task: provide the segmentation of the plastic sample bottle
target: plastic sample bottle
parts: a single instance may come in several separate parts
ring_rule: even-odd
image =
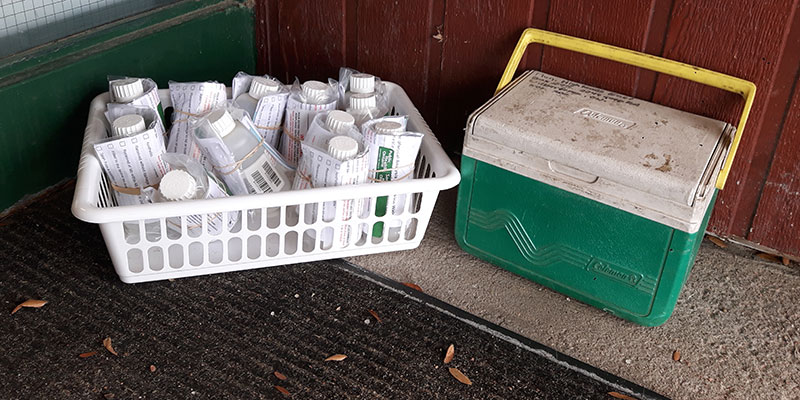
[[[265,149],[261,145],[259,139],[247,128],[233,118],[227,110],[220,109],[212,112],[207,116],[211,131],[219,136],[232,155],[236,162],[241,162],[240,168],[249,191],[254,194],[273,192],[272,186],[280,186],[281,182],[273,168]]]
[[[328,153],[333,157],[341,161],[346,161],[352,158],[358,154],[358,142],[353,138],[346,136],[335,136],[328,141]]]
[[[331,101],[328,95],[329,85],[319,81],[310,80],[302,84],[302,92],[306,103],[313,104],[325,104]]]
[[[248,114],[253,120],[257,105],[260,99],[267,95],[276,93],[280,90],[281,86],[280,82],[262,77],[254,77],[251,82],[251,84],[248,92],[240,95],[234,100],[234,105],[248,112]]]
[[[135,114],[127,114],[119,117],[112,122],[112,135],[122,137],[129,136],[144,132],[146,128],[145,122],[142,116]]]
[[[373,75],[364,73],[355,73],[350,76],[349,91],[353,93],[373,93],[375,89],[375,78]]]
[[[127,78],[112,82],[111,87],[114,103],[127,103],[143,95],[144,93],[144,89],[142,81],[140,78]]]
[[[349,98],[349,102],[347,112],[351,114],[355,117],[356,123],[360,127],[365,121],[379,117],[380,110],[377,107],[377,98],[375,93],[354,93]]]
[[[344,95],[344,106],[350,106],[350,99],[357,94],[365,94],[374,93],[375,87],[375,76],[364,73],[355,73],[350,76],[348,90]]]
[[[377,106],[377,99],[374,93],[353,93],[349,100],[349,109],[354,110],[366,110],[375,109]]]
[[[376,133],[383,134],[398,133],[403,132],[403,127],[401,123],[393,121],[382,121],[375,124],[374,127]]]
[[[186,171],[179,169],[168,171],[162,178],[159,185],[159,192],[164,199],[168,201],[179,201],[197,198],[198,194],[198,186],[196,180]]]
[[[331,133],[338,134],[342,134],[347,132],[354,124],[355,120],[353,116],[343,111],[338,110],[334,110],[329,112],[326,119],[326,126]]]

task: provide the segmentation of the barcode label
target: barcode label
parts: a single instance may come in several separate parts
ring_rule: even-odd
[[[283,187],[285,183],[281,177],[277,174],[269,156],[265,153],[254,163],[249,167],[242,171],[249,191],[254,194],[269,193],[280,191]]]

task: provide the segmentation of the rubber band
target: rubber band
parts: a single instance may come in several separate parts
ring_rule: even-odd
[[[229,175],[236,171],[241,167],[242,163],[254,155],[257,151],[265,142],[265,138],[263,136],[258,144],[246,155],[241,159],[230,164],[222,166],[214,166],[213,168],[218,172],[223,175]],[[223,169],[229,169],[227,168],[232,168],[226,172],[223,172]]]
[[[410,167],[414,166],[414,163],[410,163],[405,165],[392,168],[376,170],[371,169],[367,172],[370,174],[378,173],[383,172],[388,172],[400,170]]]
[[[191,117],[199,118],[203,116],[202,114],[196,114],[179,110],[175,109],[174,112],[177,113],[183,114],[188,116]],[[173,124],[174,124],[182,122],[190,122],[188,118],[184,119],[173,120]]]
[[[142,189],[138,188],[131,188],[123,187],[112,184],[111,185],[112,189],[120,193],[131,195],[141,195],[142,193]],[[155,185],[151,185],[144,187],[147,188],[151,188],[158,189],[158,184],[153,184]]]
[[[307,182],[308,182],[309,188],[314,188],[314,186],[312,180],[310,176],[305,174],[301,171],[297,170],[296,173],[300,178],[301,179]]]
[[[373,178],[371,176],[367,178],[369,180],[373,182],[379,183],[386,182],[394,182],[403,180],[409,177],[414,171],[412,170],[410,171],[404,175],[394,179],[388,180],[384,180]]]
[[[256,125],[254,124],[255,127],[259,129],[268,130],[277,130],[281,129],[281,125],[271,126],[262,126]]]

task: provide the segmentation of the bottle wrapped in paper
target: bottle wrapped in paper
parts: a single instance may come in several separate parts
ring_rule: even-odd
[[[384,117],[366,122],[362,127],[365,140],[369,147],[369,180],[377,183],[413,179],[414,167],[421,143],[424,134],[406,131],[407,117],[402,116]],[[399,215],[405,210],[408,198],[406,194],[379,197],[376,202],[375,213],[380,217],[387,215]],[[373,229],[373,236],[379,237],[383,235],[384,227],[383,223],[376,223]],[[393,222],[387,228],[399,230],[400,224]]]
[[[142,191],[150,202],[182,201],[196,199],[211,199],[228,197],[229,194],[224,184],[211,174],[198,162],[183,154],[171,153],[166,153],[162,157],[170,172],[178,170],[186,172],[192,185],[191,194],[178,198],[169,198],[163,194],[163,184],[158,190],[154,187],[147,188]],[[220,234],[223,230],[223,213],[206,214],[207,231],[211,234]],[[187,232],[192,236],[198,236],[202,230],[203,215],[189,215],[185,219]],[[167,228],[179,234],[181,233],[181,217],[171,217],[166,220]],[[239,220],[239,214],[235,212],[227,212],[227,226],[228,230],[234,227]]]
[[[293,188],[297,190],[311,188],[362,184],[368,182],[368,149],[363,140],[362,136],[355,127],[351,126],[347,129],[334,133],[329,130],[326,123],[329,112],[324,112],[316,115],[312,122],[303,144],[303,154],[295,176]],[[327,222],[333,221],[342,222],[341,226],[333,230],[323,230],[319,236],[322,249],[334,246],[341,249],[356,241],[355,234],[360,231],[347,224],[355,215],[367,215],[367,202],[363,199],[349,199],[345,200],[323,202],[320,218]],[[331,140],[343,136],[353,139],[358,148],[346,157],[328,152]],[[306,223],[311,223],[317,219],[317,205],[309,204],[304,211],[304,219]]]
[[[283,125],[283,120],[289,95],[289,89],[284,85],[275,79],[268,76],[263,76],[266,80],[276,83],[275,87],[267,93],[259,95],[253,113],[249,115],[256,129],[270,146],[275,149],[279,149],[279,143],[281,136]],[[255,77],[240,71],[234,78],[232,84],[232,97],[234,99],[234,106],[245,109],[244,105],[237,104],[237,100],[243,95],[248,94],[248,91],[252,92],[251,85]]]
[[[296,166],[302,154],[302,143],[313,119],[318,112],[335,110],[338,103],[338,83],[330,78],[327,84],[319,81],[308,81],[300,85],[297,80],[293,83],[287,102],[283,133],[280,143],[280,149],[286,161],[292,166]]]
[[[294,170],[282,157],[279,152],[266,143],[265,139],[260,135],[245,111],[237,108],[223,108],[217,109],[203,117],[193,122],[191,129],[195,137],[195,141],[209,161],[212,171],[226,183],[232,195],[258,194],[290,190],[294,176]],[[251,142],[255,144],[245,152],[244,156],[237,159],[231,149],[226,145],[221,136],[213,130],[208,119],[212,114],[225,109],[235,122],[241,125],[240,129],[245,129],[255,138]]]
[[[161,133],[166,131],[166,125],[164,119],[164,113],[158,92],[157,84],[151,79],[146,78],[122,77],[108,76],[109,84],[110,102],[107,106],[109,111],[116,106],[127,105],[145,107],[156,111]]]
[[[110,127],[113,122],[119,118],[126,115],[139,115],[144,119],[146,126],[151,127],[160,135],[165,139],[166,137],[166,131],[161,123],[157,112],[149,107],[139,106],[127,104],[108,103],[105,115],[108,122],[109,126],[107,127],[112,136],[116,136],[114,132]]]
[[[149,126],[142,132],[126,136],[117,136],[106,139],[94,144],[94,148],[98,159],[113,189],[118,205],[131,205],[144,204],[149,200],[142,194],[143,189],[157,184],[168,169],[162,158],[166,150],[162,134],[158,133],[157,127],[159,122],[151,119]]]
[[[189,128],[192,119],[200,117],[214,108],[225,105],[227,100],[227,93],[225,85],[215,82],[178,82],[170,81],[169,85],[171,101],[174,110],[167,149],[171,153],[185,154],[201,163],[205,168],[210,169],[211,165],[195,142]]]

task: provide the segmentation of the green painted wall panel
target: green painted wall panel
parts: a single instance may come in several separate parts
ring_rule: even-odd
[[[168,80],[217,80],[228,84],[237,71],[254,72],[256,64],[253,11],[236,2],[223,2],[223,7],[218,6],[207,13],[197,12],[196,17],[175,17],[174,25],[164,28],[163,24],[170,24],[169,18],[159,21],[157,16],[149,16],[149,26],[162,23],[156,32],[148,33],[148,28],[142,28],[117,39],[103,38],[101,52],[95,47],[76,51],[66,59],[49,59],[39,63],[28,60],[18,64],[28,64],[8,75],[0,77],[4,80],[12,80],[31,71],[47,71],[28,76],[9,85],[0,84],[0,188],[0,210],[7,208],[25,195],[37,192],[65,178],[75,176],[90,100],[107,89],[106,75],[122,75],[152,77],[161,88],[166,88]]]

